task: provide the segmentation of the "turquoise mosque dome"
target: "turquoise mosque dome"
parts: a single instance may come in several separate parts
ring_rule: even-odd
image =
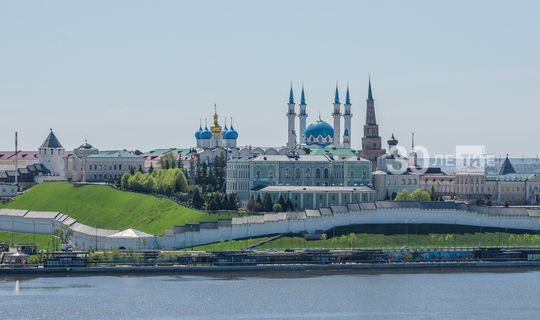
[[[324,138],[328,136],[332,137],[333,139],[334,131],[331,125],[330,125],[326,122],[319,119],[319,120],[314,123],[310,124],[306,129],[304,133],[306,137],[310,137],[312,136],[315,138],[321,136]]]
[[[224,139],[232,139],[234,140],[238,138],[238,133],[234,128],[232,125],[231,126],[224,134]]]
[[[206,140],[207,139],[211,139],[212,135],[211,131],[206,127],[205,128],[200,134],[200,139],[202,139]]]
[[[334,130],[331,125],[324,121],[319,118],[316,122],[309,125],[306,129],[304,133],[306,142],[306,144],[311,145],[318,145],[324,147],[333,143],[334,134]]]

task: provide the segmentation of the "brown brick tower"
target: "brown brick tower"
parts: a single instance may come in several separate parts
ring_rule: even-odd
[[[381,138],[379,135],[379,129],[376,120],[375,111],[370,79],[369,78],[368,94],[366,114],[366,121],[364,127],[364,135],[362,139],[362,150],[358,150],[358,156],[366,159],[371,161],[373,169],[374,171],[376,169],[377,157],[385,154],[387,151],[381,148]]]

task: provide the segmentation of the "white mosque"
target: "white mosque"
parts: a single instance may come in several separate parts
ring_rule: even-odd
[[[301,97],[299,107],[299,114],[297,115],[295,109],[295,102],[292,85],[291,86],[288,105],[288,135],[287,148],[290,149],[305,146],[311,148],[351,148],[351,120],[352,116],[351,109],[351,102],[348,84],[347,87],[343,114],[341,111],[341,104],[339,96],[339,91],[336,85],[332,117],[334,118],[333,127],[329,124],[321,119],[320,114],[317,121],[311,124],[306,129],[306,121],[308,115],[306,111],[307,104],[306,104],[304,88],[302,85]],[[300,141],[298,141],[296,131],[296,117],[299,117],[299,131]],[[341,141],[341,118],[344,118],[344,125],[343,138]]]

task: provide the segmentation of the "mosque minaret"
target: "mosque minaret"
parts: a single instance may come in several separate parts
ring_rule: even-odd
[[[337,84],[336,82],[336,87],[334,103],[334,111],[332,115],[334,119],[334,135],[333,133],[334,138],[333,145],[337,148],[341,147],[340,142],[340,127],[342,114],[340,109],[341,105],[339,98],[339,93]]]
[[[289,100],[288,105],[288,111],[287,115],[288,119],[288,137],[287,148],[294,148],[296,145],[296,141],[295,120],[296,116],[295,109],[295,105],[293,91],[292,84],[291,84]]]
[[[301,101],[299,105],[300,109],[300,112],[298,116],[299,118],[299,126],[300,140],[300,144],[305,145],[306,141],[305,140],[306,120],[307,120],[306,106],[304,88],[303,84],[302,83],[301,100]]]

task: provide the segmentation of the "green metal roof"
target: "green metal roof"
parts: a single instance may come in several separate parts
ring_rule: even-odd
[[[180,154],[180,153],[184,155],[188,154],[190,151],[190,149],[183,149],[173,148],[170,148],[166,149],[157,149],[146,152],[144,153],[147,154],[163,154],[171,152],[175,154]]]
[[[486,180],[507,181],[524,181],[529,179],[533,177],[534,175],[535,174],[525,173],[527,174],[519,173],[511,173],[509,174],[487,174],[486,176]]]
[[[95,154],[88,155],[88,158],[104,158],[125,157],[139,157],[139,156],[131,152],[122,150],[111,150],[107,151],[100,151],[99,153]]]
[[[355,149],[345,148],[312,148],[310,154],[311,155],[323,155],[327,153],[331,153],[335,155],[345,155],[343,156],[352,155],[356,155],[356,151]]]

